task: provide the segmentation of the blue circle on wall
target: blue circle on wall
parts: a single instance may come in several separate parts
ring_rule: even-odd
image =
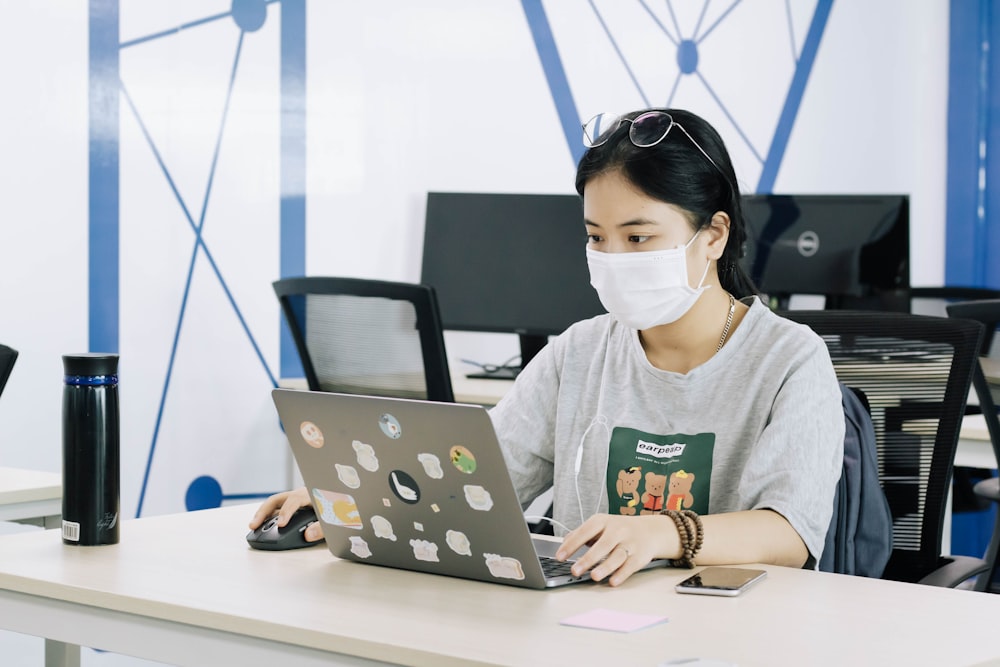
[[[260,29],[265,22],[267,14],[267,0],[233,0],[231,10],[232,17],[239,28],[246,32],[253,32]]]
[[[189,486],[185,498],[185,506],[188,511],[195,511],[203,509],[216,508],[221,506],[223,498],[222,488],[219,482],[214,478],[210,476],[202,476],[195,479]]]
[[[697,44],[692,40],[683,40],[678,46],[677,58],[678,66],[683,74],[690,74],[696,71],[699,58]]]

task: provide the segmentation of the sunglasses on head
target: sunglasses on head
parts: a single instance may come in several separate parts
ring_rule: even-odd
[[[675,126],[679,128],[704,157],[728,180],[724,173],[708,154],[680,124],[675,121],[669,113],[662,111],[649,111],[630,119],[619,114],[605,113],[597,114],[583,125],[583,143],[588,148],[600,146],[607,142],[613,133],[624,123],[630,123],[628,135],[631,142],[636,146],[642,148],[652,147],[664,140]]]

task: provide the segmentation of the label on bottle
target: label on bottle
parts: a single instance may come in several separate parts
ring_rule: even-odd
[[[68,521],[62,520],[62,538],[69,541],[78,542],[80,538],[80,523]]]

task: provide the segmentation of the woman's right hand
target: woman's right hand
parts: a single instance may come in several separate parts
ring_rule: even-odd
[[[263,502],[249,522],[249,529],[254,530],[263,524],[268,519],[277,514],[278,518],[277,523],[278,527],[284,527],[296,511],[311,504],[309,493],[305,486],[297,489],[272,495]],[[310,542],[318,541],[323,539],[322,527],[319,521],[313,521],[304,532],[305,539]]]

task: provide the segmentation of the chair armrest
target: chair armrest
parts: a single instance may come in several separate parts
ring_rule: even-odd
[[[916,583],[941,587],[954,588],[963,582],[969,579],[985,573],[989,571],[989,564],[983,559],[964,556],[949,556],[942,559],[944,563],[935,570],[921,579]]]

